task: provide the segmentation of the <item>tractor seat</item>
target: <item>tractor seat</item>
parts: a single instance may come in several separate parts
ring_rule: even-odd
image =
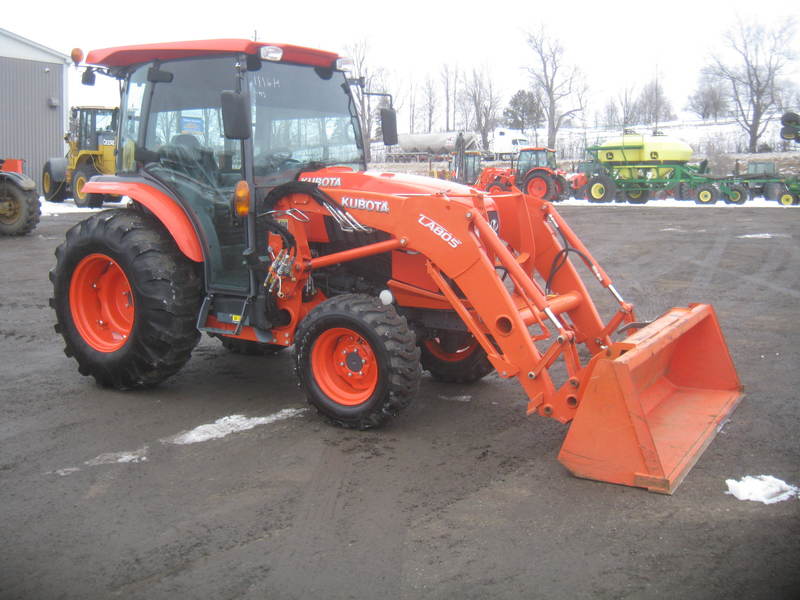
[[[219,170],[212,151],[201,144],[197,137],[191,134],[180,134],[173,137],[166,151],[175,158],[177,162],[181,163],[191,176],[206,184],[211,183],[216,186],[218,172]]]

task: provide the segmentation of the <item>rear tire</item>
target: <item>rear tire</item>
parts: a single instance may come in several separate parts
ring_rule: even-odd
[[[420,352],[415,343],[415,338],[404,317],[399,316],[393,306],[385,306],[377,298],[360,294],[348,294],[334,297],[316,306],[299,325],[295,341],[295,357],[296,371],[309,403],[335,424],[350,428],[366,429],[378,426],[407,406],[417,393],[421,373],[419,360]]]
[[[474,383],[492,372],[494,368],[488,359],[485,352],[475,339],[471,337],[471,342],[464,344],[454,352],[449,352],[443,347],[440,338],[433,338],[422,341],[421,347],[421,364],[423,369],[429,371],[433,377],[439,381],[457,383]]]
[[[54,292],[51,304],[56,313],[56,329],[65,339],[65,354],[76,358],[80,374],[94,377],[99,384],[120,389],[142,388],[156,385],[179,371],[188,360],[200,337],[195,325],[201,299],[202,284],[196,266],[180,252],[169,234],[158,221],[147,215],[128,209],[116,209],[95,214],[69,229],[65,242],[56,249],[57,264],[50,274]]]
[[[540,172],[534,174],[527,178],[523,185],[524,193],[545,200],[551,200],[556,194],[556,184],[552,177],[545,173]]]
[[[35,228],[40,219],[40,206],[38,194],[33,190],[24,190],[10,180],[0,181],[0,231],[0,235],[9,236],[18,236],[27,234]]]
[[[65,181],[55,181],[49,160],[45,165],[43,169],[41,185],[42,189],[42,194],[46,201],[57,203],[63,202],[67,195],[67,186]]]

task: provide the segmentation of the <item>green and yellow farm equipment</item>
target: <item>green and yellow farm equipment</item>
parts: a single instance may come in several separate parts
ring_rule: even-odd
[[[794,176],[784,176],[779,173],[774,161],[750,161],[747,166],[747,172],[739,177],[740,181],[748,190],[751,197],[762,196],[767,200],[775,201],[784,206],[790,206],[798,204],[800,197],[800,177]]]
[[[86,183],[95,175],[115,173],[115,160],[117,117],[118,109],[109,107],[86,107],[71,108],[69,131],[63,136],[68,145],[68,151],[65,157],[51,158],[44,164],[41,181],[42,193],[49,202],[61,202],[71,195],[76,205],[83,207],[100,207],[106,198],[97,195],[89,196],[83,189]]]
[[[664,135],[646,136],[627,132],[620,137],[608,140],[602,144],[588,147],[587,151],[593,159],[585,166],[587,178],[586,197],[590,202],[610,202],[618,197],[634,204],[644,204],[658,191],[670,191],[678,197],[691,197],[699,204],[714,204],[721,198],[732,204],[743,204],[749,197],[747,188],[738,180],[728,177],[715,177],[707,173],[705,162],[698,165],[689,164],[692,154],[691,146],[681,141]]]

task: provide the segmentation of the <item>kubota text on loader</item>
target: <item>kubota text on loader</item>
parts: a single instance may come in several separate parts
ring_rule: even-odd
[[[496,369],[501,377],[516,378],[529,396],[528,410],[572,424],[559,458],[576,475],[669,493],[674,490],[741,396],[741,387],[711,306],[702,304],[673,309],[652,324],[637,329],[632,306],[624,301],[607,275],[549,202],[519,193],[490,195],[456,183],[366,170],[358,117],[340,56],[319,50],[241,40],[213,40],[114,48],[90,52],[87,63],[123,81],[116,176],[98,176],[86,185],[86,192],[131,197],[131,206],[95,214],[68,231],[51,275],[58,326],[82,373],[116,388],[146,387],[164,380],[185,365],[202,331],[217,337],[233,352],[273,353],[294,344],[296,371],[310,403],[334,422],[357,429],[377,426],[406,406],[416,394],[422,369],[443,381],[474,382]],[[618,303],[618,311],[604,323],[568,255],[578,255]],[[557,387],[548,370],[559,358],[566,363],[567,381]],[[384,110],[383,136],[396,136],[393,110]],[[611,335],[627,323],[627,337],[614,342]],[[586,345],[593,357],[584,363],[577,345]]]

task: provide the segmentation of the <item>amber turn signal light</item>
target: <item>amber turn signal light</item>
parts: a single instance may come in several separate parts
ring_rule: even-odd
[[[83,51],[79,48],[73,48],[71,52],[71,58],[75,65],[79,65],[83,60],[84,56]]]
[[[246,217],[249,213],[250,188],[248,184],[245,180],[241,180],[235,185],[234,196],[234,212],[237,217]]]

